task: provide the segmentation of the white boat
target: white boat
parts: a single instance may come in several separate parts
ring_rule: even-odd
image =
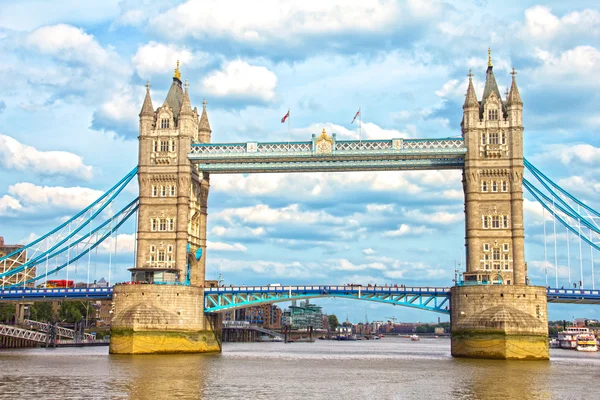
[[[577,336],[584,334],[589,334],[589,329],[585,327],[568,326],[566,330],[558,333],[558,338],[561,348],[566,349],[576,349],[577,345]]]
[[[577,336],[576,345],[576,350],[586,352],[594,352],[598,351],[598,347],[596,341],[595,335],[587,333],[589,334],[582,334]]]
[[[412,335],[410,335],[411,342],[412,341],[419,341],[420,339],[418,335],[414,334]]]
[[[550,338],[549,344],[550,348],[560,348],[560,341],[556,338],[552,338],[551,340]]]

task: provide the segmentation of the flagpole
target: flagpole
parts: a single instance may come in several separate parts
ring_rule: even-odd
[[[362,115],[361,106],[359,106],[359,142],[362,142]]]

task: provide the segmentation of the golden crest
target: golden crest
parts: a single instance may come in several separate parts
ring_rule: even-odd
[[[324,128],[321,135],[315,142],[316,149],[316,153],[319,154],[329,154],[333,152],[333,138],[327,135],[326,131]]]

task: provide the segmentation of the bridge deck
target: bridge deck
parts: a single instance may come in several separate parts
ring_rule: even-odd
[[[337,141],[334,136],[327,139],[329,144],[323,149],[318,143],[324,139],[313,136],[313,140],[305,142],[281,142],[261,143],[257,142],[193,144],[188,155],[189,160],[197,165],[200,170],[213,173],[303,172],[346,171],[358,170],[448,169],[461,169],[464,164],[464,156],[467,150],[463,138],[427,139],[404,139],[349,141]]]

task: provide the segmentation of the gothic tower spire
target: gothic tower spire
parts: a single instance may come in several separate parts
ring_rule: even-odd
[[[142,108],[140,113],[139,116],[153,116],[154,114],[154,110],[150,94],[150,85],[149,81],[147,81],[146,86],[146,93]]]
[[[199,134],[199,139],[201,143],[210,143],[211,134],[212,130],[211,130],[207,114],[206,106],[207,102],[205,98],[203,101],[203,108],[199,124],[198,132]]]
[[[516,104],[523,105],[517,85],[516,81],[516,77],[517,71],[516,73],[514,66],[511,73],[512,77],[512,81],[510,90],[507,101],[509,105]]]
[[[466,97],[463,106],[463,110],[466,110],[467,108],[474,107],[478,107],[479,105],[476,94],[474,88],[472,80],[473,75],[471,70],[469,70],[469,75],[468,73],[469,81]]]

